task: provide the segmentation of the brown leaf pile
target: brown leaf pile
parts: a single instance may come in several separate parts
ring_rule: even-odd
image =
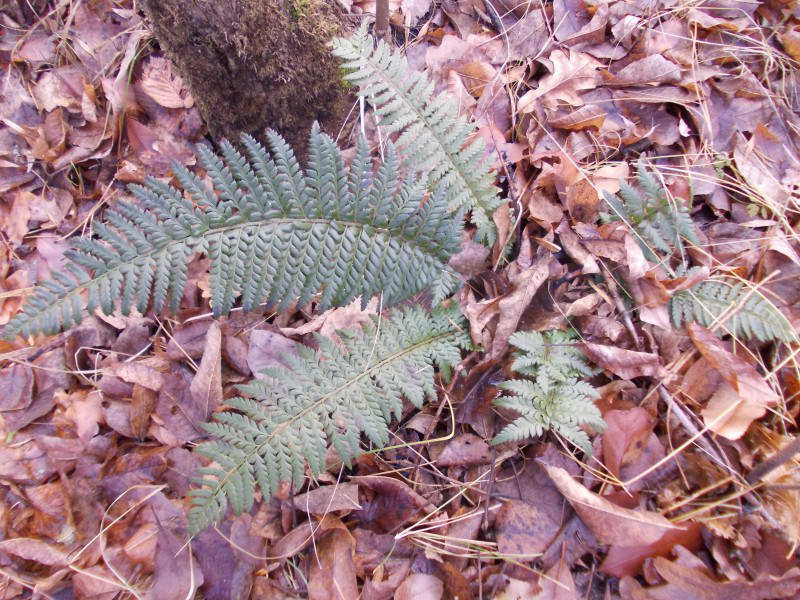
[[[565,0],[522,4],[501,0],[393,0],[389,3],[396,42],[406,42],[411,65],[429,71],[440,91],[452,93],[485,140],[508,203],[495,213],[500,242],[489,251],[465,236],[463,250],[452,262],[467,281],[458,299],[480,352],[469,352],[435,404],[405,412],[390,449],[362,456],[348,471],[331,451],[326,473],[186,542],[186,511],[192,474],[201,461],[189,451],[205,435],[200,426],[262,368],[280,365],[316,332],[335,338],[337,329],[358,326],[381,309],[378,300],[313,315],[313,305],[270,316],[241,314],[213,322],[208,311],[207,260],[193,259],[181,311],[167,320],[155,314],[90,318],[64,335],[37,339],[35,345],[0,343],[0,598],[328,598],[365,600],[467,598],[767,599],[800,597],[800,496],[796,455],[800,388],[797,345],[760,343],[732,337],[725,324],[675,326],[666,308],[672,295],[716,275],[740,280],[779,308],[796,329],[800,323],[799,148],[800,8],[795,0]],[[159,52],[130,0],[46,1],[0,4],[0,286],[0,326],[17,313],[29,288],[61,268],[67,236],[80,232],[146,174],[169,178],[172,161],[194,167],[193,145],[203,139],[204,127],[179,73]],[[510,418],[493,407],[499,383],[511,376],[509,338],[515,331],[569,329],[580,334],[582,351],[601,373],[592,378],[608,428],[590,433],[595,453],[582,458],[555,436],[492,447],[488,442]],[[700,244],[653,263],[625,222],[605,222],[603,192],[616,193],[644,156],[673,202],[688,203]],[[374,0],[339,0],[352,14],[374,13]],[[696,268],[678,277],[677,265]]]

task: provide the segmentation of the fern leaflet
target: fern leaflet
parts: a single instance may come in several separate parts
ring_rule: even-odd
[[[64,272],[38,286],[22,310],[3,331],[6,337],[44,332],[53,333],[78,323],[85,312],[91,313],[98,307],[108,315],[118,306],[124,315],[134,307],[145,313],[151,301],[156,312],[168,305],[175,310],[182,296],[190,257],[196,252],[207,254],[211,262],[211,305],[216,317],[230,311],[239,296],[244,309],[251,310],[262,303],[284,309],[296,300],[302,306],[318,293],[320,308],[344,305],[361,296],[365,303],[373,294],[382,293],[384,306],[395,304],[432,285],[436,303],[454,289],[458,281],[446,262],[458,250],[460,224],[436,198],[426,199],[423,184],[399,177],[400,161],[392,145],[374,174],[366,143],[361,140],[349,171],[333,141],[315,126],[310,135],[309,165],[304,173],[289,146],[277,133],[267,132],[271,153],[248,135],[242,138],[248,159],[226,142],[222,144],[222,158],[202,146],[198,151],[214,189],[177,163],[173,170],[184,192],[151,177],[144,186],[130,186],[138,202],[121,202],[106,214],[106,222],[94,225],[95,239],[74,239]]]
[[[658,261],[650,246],[669,255],[676,249],[683,250],[683,237],[694,244],[699,244],[691,217],[687,208],[680,200],[670,201],[663,188],[652,174],[648,171],[642,158],[637,165],[637,180],[643,194],[624,181],[620,181],[619,198],[604,191],[604,197],[613,214],[604,216],[606,220],[624,220],[632,227],[636,234],[640,245],[648,260]]]
[[[566,332],[551,331],[544,334],[536,332],[516,332],[510,338],[510,343],[523,351],[516,356],[511,368],[526,378],[505,381],[499,387],[511,393],[496,400],[495,405],[515,412],[520,415],[493,439],[492,444],[523,440],[540,436],[550,429],[587,452],[591,452],[591,445],[587,435],[580,425],[588,425],[601,430],[606,426],[599,411],[592,401],[599,396],[593,387],[579,378],[593,374],[582,353],[574,345],[574,337]]]
[[[392,49],[384,41],[379,41],[376,48],[365,26],[351,38],[338,38],[333,41],[333,54],[344,60],[345,78],[359,87],[359,94],[373,105],[382,125],[391,131],[400,133],[397,144],[409,167],[427,178],[433,188],[445,188],[445,197],[452,212],[462,209],[472,210],[472,220],[478,226],[477,239],[489,245],[493,245],[496,235],[492,215],[501,202],[484,156],[484,144],[479,138],[467,143],[474,126],[458,114],[457,106],[448,94],[434,94],[434,84],[422,73],[414,71],[400,52]]]
[[[435,398],[433,363],[447,368],[460,360],[460,347],[468,346],[468,336],[463,330],[458,310],[437,309],[432,314],[419,307],[396,312],[389,320],[374,322],[360,333],[343,336],[344,347],[322,336],[316,337],[321,349],[317,353],[305,347],[298,357],[287,357],[290,368],[265,370],[270,380],[258,380],[240,388],[253,399],[238,398],[227,403],[239,412],[221,412],[205,427],[218,441],[201,444],[197,450],[217,464],[202,470],[197,482],[201,487],[192,491],[193,505],[189,513],[190,530],[195,533],[222,518],[229,504],[237,514],[252,507],[256,485],[265,497],[273,495],[281,481],[302,485],[306,463],[313,475],[324,471],[327,440],[331,441],[343,461],[348,464],[361,453],[361,433],[373,444],[383,447],[389,440],[388,425],[392,418],[401,416],[402,398],[406,398],[419,407],[426,398]]]
[[[785,316],[770,302],[757,292],[749,289],[741,282],[728,278],[719,280],[710,280],[702,282],[690,289],[676,293],[670,300],[670,309],[675,326],[680,326],[685,322],[697,322],[706,327],[721,323],[734,335],[746,339],[757,339],[763,342],[778,340],[789,342],[794,339],[793,328]]]

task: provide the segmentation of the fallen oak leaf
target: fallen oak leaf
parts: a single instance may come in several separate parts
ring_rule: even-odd
[[[600,83],[601,77],[599,70],[603,65],[590,55],[572,50],[565,51],[559,49],[552,52],[549,57],[549,61],[552,65],[552,72],[541,79],[537,89],[529,91],[522,96],[518,103],[518,110],[522,113],[533,112],[537,99],[546,107],[554,109],[558,107],[559,101],[563,101],[573,106],[581,106],[585,103],[578,94],[578,90],[593,89]]]

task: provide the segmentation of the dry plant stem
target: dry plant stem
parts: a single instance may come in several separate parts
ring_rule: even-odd
[[[785,447],[757,465],[746,475],[745,481],[752,485],[762,480],[771,472],[793,458],[796,453],[800,452],[800,437],[797,437]]]
[[[633,341],[637,350],[641,350],[641,341],[638,335],[627,310],[618,292],[618,288],[615,279],[606,266],[602,261],[598,261],[602,268],[605,280],[607,282],[609,290],[614,300],[615,307],[622,316],[623,322]]]
[[[376,0],[376,7],[375,37],[379,40],[383,40],[388,42],[389,24],[389,0]]]
[[[697,444],[720,464],[723,465],[732,473],[734,472],[732,467],[724,455],[709,442],[692,421],[681,405],[672,396],[663,385],[659,385],[659,395],[672,412],[691,435],[697,440]]]
[[[738,479],[736,472],[723,453],[714,447],[697,428],[686,413],[683,408],[662,385],[659,385],[659,394],[662,400],[665,402],[681,423],[697,441],[698,445],[721,464],[725,465],[731,474]],[[742,494],[738,494],[734,497],[739,497],[740,495],[758,509],[771,526],[779,528],[780,526],[774,517],[765,509],[760,501],[751,489]],[[790,445],[793,445],[798,441],[796,440]]]

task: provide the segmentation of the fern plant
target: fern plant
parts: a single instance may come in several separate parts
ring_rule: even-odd
[[[479,138],[469,141],[474,126],[458,115],[457,105],[449,95],[435,93],[434,84],[422,73],[413,70],[400,52],[379,41],[376,46],[365,26],[351,38],[338,38],[333,41],[333,53],[344,60],[345,79],[358,87],[360,95],[373,105],[382,125],[390,131],[399,133],[397,146],[407,159],[408,166],[425,178],[432,188],[444,194],[452,211],[471,210],[471,218],[478,228],[476,239],[490,246],[494,243],[496,236],[492,215],[501,202],[489,171],[483,143]]]
[[[331,442],[346,465],[361,453],[361,434],[378,447],[385,445],[389,439],[388,424],[393,417],[400,417],[403,397],[419,408],[425,399],[435,397],[433,364],[446,368],[460,361],[460,348],[469,344],[458,309],[437,309],[430,313],[419,307],[399,311],[388,320],[374,322],[358,334],[343,335],[343,347],[325,337],[318,336],[319,352],[302,346],[298,357],[287,357],[288,369],[268,369],[269,380],[258,380],[239,389],[252,398],[237,398],[227,403],[239,412],[220,412],[205,428],[218,440],[201,444],[196,450],[217,464],[202,470],[198,488],[191,492],[193,505],[189,513],[190,532],[195,533],[223,517],[229,504],[237,514],[252,507],[256,485],[265,497],[273,495],[281,481],[301,485],[307,465],[312,475],[324,471],[327,442]]]
[[[55,332],[79,323],[84,313],[99,308],[108,315],[118,307],[126,315],[134,308],[144,313],[152,301],[153,309],[177,308],[186,281],[189,258],[196,252],[207,254],[211,262],[211,306],[216,317],[229,312],[240,295],[243,308],[251,310],[262,303],[283,308],[296,301],[302,306],[318,293],[319,307],[341,306],[360,296],[365,301],[380,292],[387,307],[431,286],[435,304],[453,290],[458,280],[446,263],[459,246],[460,219],[449,214],[440,198],[425,199],[425,189],[415,178],[400,176],[400,160],[391,143],[374,175],[367,144],[361,139],[349,170],[334,142],[315,125],[310,136],[308,165],[304,174],[288,144],[276,132],[267,132],[271,154],[250,136],[241,137],[248,159],[226,142],[222,144],[222,158],[200,146],[199,155],[214,189],[182,166],[173,167],[184,192],[151,177],[144,186],[130,186],[138,202],[120,202],[106,213],[106,222],[94,224],[95,239],[74,239],[63,272],[54,272],[54,279],[38,285],[23,309],[5,328],[6,337]]]
[[[690,214],[686,206],[679,200],[671,201],[658,181],[647,169],[642,158],[637,164],[637,179],[641,192],[621,180],[618,197],[604,191],[604,198],[614,214],[604,215],[605,220],[623,220],[631,226],[635,232],[639,243],[648,260],[658,261],[651,247],[667,254],[672,254],[676,249],[683,252],[683,238],[695,244],[699,243]]]
[[[707,327],[721,322],[733,335],[746,339],[757,339],[763,342],[779,340],[787,342],[794,340],[793,328],[785,316],[770,302],[760,294],[749,289],[743,283],[730,278],[703,281],[690,289],[675,293],[670,300],[670,310],[674,324],[679,327],[685,322],[696,322]]]
[[[479,143],[466,143],[471,128],[445,99],[432,97],[432,86],[383,45],[373,52],[364,30],[351,41],[338,40],[338,53],[349,58],[346,67],[364,69],[350,75],[374,104],[388,126],[401,133],[397,143],[386,146],[383,160],[374,165],[366,141],[360,140],[349,168],[334,142],[315,125],[310,134],[308,164],[303,171],[288,144],[275,132],[267,132],[268,150],[248,135],[242,137],[243,154],[224,141],[220,156],[201,146],[198,153],[211,185],[178,164],[172,167],[180,189],[152,177],[131,189],[135,201],[120,202],[93,226],[93,238],[73,240],[64,270],[37,286],[24,307],[3,330],[6,337],[56,332],[78,323],[86,313],[177,308],[184,291],[190,257],[199,252],[210,257],[211,306],[216,316],[227,314],[238,301],[248,311],[264,304],[280,309],[314,299],[321,310],[380,294],[386,307],[429,289],[434,307],[454,290],[460,281],[446,263],[459,248],[464,210],[470,210],[485,239],[491,238],[491,214],[499,202]],[[266,498],[284,481],[298,486],[307,469],[320,473],[329,441],[346,463],[359,453],[362,435],[378,446],[388,442],[388,422],[400,414],[403,397],[418,406],[434,394],[433,366],[445,370],[460,360],[460,348],[468,343],[457,309],[415,307],[400,311],[388,320],[375,322],[360,334],[344,335],[344,347],[318,337],[319,352],[301,348],[298,357],[288,357],[289,368],[269,370],[269,381],[256,381],[241,388],[246,397],[230,400],[230,410],[218,414],[205,428],[216,439],[199,445],[198,451],[213,461],[198,477],[189,518],[192,533],[220,519],[230,505],[238,513],[253,505],[257,487]],[[400,105],[391,99],[390,92],[398,94]]]
[[[601,414],[592,401],[599,396],[595,388],[580,379],[595,373],[574,343],[574,336],[565,332],[551,331],[543,334],[536,332],[516,332],[510,338],[510,343],[521,350],[512,364],[512,369],[525,377],[504,382],[499,386],[510,393],[494,401],[496,406],[516,412],[519,416],[502,430],[493,440],[493,444],[538,437],[551,430],[588,453],[591,449],[589,438],[580,426],[588,425],[600,430],[606,428]]]

